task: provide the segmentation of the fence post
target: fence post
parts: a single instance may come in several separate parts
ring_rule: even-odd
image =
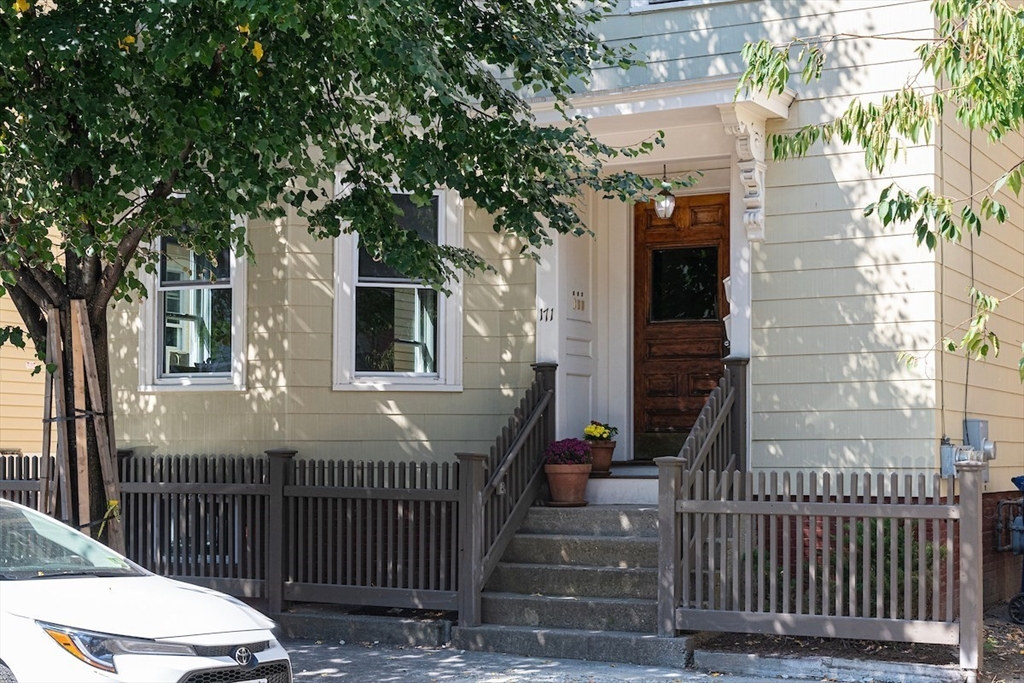
[[[268,467],[267,480],[269,492],[267,511],[267,567],[265,595],[269,604],[269,611],[272,615],[282,613],[284,605],[283,593],[287,556],[285,550],[287,546],[284,497],[284,487],[291,483],[292,471],[292,458],[297,454],[297,450],[288,448],[278,448],[265,451],[268,458]]]
[[[960,598],[959,609],[960,631],[960,668],[973,672],[974,681],[983,664],[983,644],[984,640],[982,586],[983,567],[982,524],[982,494],[984,473],[988,467],[986,462],[968,461],[955,463],[960,486],[959,504],[960,508],[959,588]]]
[[[685,459],[676,457],[660,457],[653,459],[658,467],[658,510],[659,538],[658,583],[658,636],[663,637],[676,637],[675,612],[680,603],[681,593],[681,579],[680,572],[681,548],[680,533],[677,522],[676,499],[683,467]]]
[[[485,485],[485,463],[487,456],[483,454],[456,453],[459,464],[459,546],[458,609],[460,626],[479,626],[481,618],[481,599],[483,568],[483,489]]]
[[[734,390],[735,399],[731,411],[731,430],[730,439],[737,458],[737,466],[740,471],[744,472],[748,471],[747,442],[747,376],[749,359],[743,358],[729,358],[724,361],[726,373],[729,379],[729,384]]]

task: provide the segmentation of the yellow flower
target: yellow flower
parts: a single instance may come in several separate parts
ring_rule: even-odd
[[[253,46],[252,53],[258,63],[261,60],[264,54],[263,47],[259,41],[254,41]]]
[[[248,34],[250,31],[248,23],[243,25],[238,25],[237,28],[238,32],[242,34]]]
[[[23,13],[29,10],[31,6],[27,0],[15,0],[13,7],[18,13]]]
[[[130,45],[135,44],[136,40],[134,36],[128,35],[123,38],[118,40],[118,48],[126,51],[130,51]]]

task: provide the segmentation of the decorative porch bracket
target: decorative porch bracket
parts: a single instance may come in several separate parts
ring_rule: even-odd
[[[734,172],[743,191],[744,214],[743,221],[748,241],[764,241],[765,219],[764,213],[765,201],[766,147],[765,131],[766,121],[771,118],[787,119],[794,96],[790,90],[782,95],[771,97],[757,97],[718,107],[727,134],[735,138],[737,163]]]

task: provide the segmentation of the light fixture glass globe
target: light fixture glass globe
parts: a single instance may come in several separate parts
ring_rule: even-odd
[[[659,193],[655,199],[655,207],[656,215],[662,219],[670,219],[673,213],[675,206],[675,198],[669,190],[666,188]]]

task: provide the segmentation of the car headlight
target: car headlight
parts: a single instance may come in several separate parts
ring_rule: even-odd
[[[113,657],[118,654],[159,655],[196,655],[195,651],[190,645],[164,642],[99,633],[59,626],[42,622],[37,622],[42,629],[69,653],[85,663],[103,670],[116,673]]]

